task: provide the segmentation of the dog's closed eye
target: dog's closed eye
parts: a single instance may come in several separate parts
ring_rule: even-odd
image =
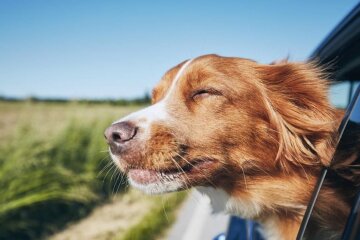
[[[191,97],[194,101],[196,101],[213,96],[218,96],[222,95],[221,92],[215,89],[211,88],[207,88],[205,89],[201,89],[194,91]]]

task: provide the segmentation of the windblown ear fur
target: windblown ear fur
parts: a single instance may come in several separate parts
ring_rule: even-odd
[[[259,69],[261,81],[261,87],[271,126],[278,132],[279,149],[277,155],[276,160],[282,168],[287,169],[292,166],[307,165],[328,165],[331,157],[334,144],[338,122],[335,116],[335,111],[328,101],[328,82],[322,70],[313,63],[292,63],[284,62],[273,65],[260,65]]]

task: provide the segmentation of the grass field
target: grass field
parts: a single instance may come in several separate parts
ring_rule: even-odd
[[[8,102],[0,102],[0,239],[34,239],[45,238],[63,228],[71,222],[84,217],[96,206],[107,201],[114,192],[125,194],[124,189],[126,182],[119,172],[109,174],[109,160],[107,150],[103,136],[104,129],[114,120],[139,108],[135,106],[121,107],[102,104],[56,103]],[[115,235],[117,239],[140,239],[136,233],[141,233],[149,239],[153,239],[173,220],[165,222],[162,215],[157,207],[150,213],[144,215],[144,219],[140,219],[135,226],[129,226],[129,233],[125,232],[121,235]],[[171,204],[167,207],[170,215],[175,207],[181,202],[175,199],[183,199],[182,195],[169,196]]]

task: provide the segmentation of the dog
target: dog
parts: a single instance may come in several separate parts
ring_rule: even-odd
[[[210,197],[214,211],[221,211],[256,220],[262,224],[266,239],[286,240],[295,239],[304,214],[321,169],[325,166],[329,166],[337,140],[337,129],[344,113],[331,106],[328,99],[328,81],[324,71],[312,62],[303,62],[293,63],[286,61],[263,64],[247,59],[214,55],[206,55],[184,61],[167,72],[152,92],[152,105],[129,115],[113,123],[105,132],[112,159],[120,169],[127,174],[130,185],[149,194],[159,194],[187,189],[193,187]],[[329,207],[342,202],[334,196],[328,195],[325,205]],[[330,212],[326,215],[329,222],[332,216]],[[346,216],[349,207],[340,214]]]

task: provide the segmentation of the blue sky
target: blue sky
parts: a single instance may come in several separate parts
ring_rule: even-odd
[[[291,60],[304,60],[334,27],[358,2],[353,0],[336,1],[314,0],[292,1],[283,0],[271,1],[181,1],[72,1],[68,0],[50,1],[1,0],[0,5],[0,95],[23,97],[29,96],[79,98],[130,98],[142,95],[153,87],[166,70],[185,59],[208,53],[251,58],[264,63],[290,55]]]

